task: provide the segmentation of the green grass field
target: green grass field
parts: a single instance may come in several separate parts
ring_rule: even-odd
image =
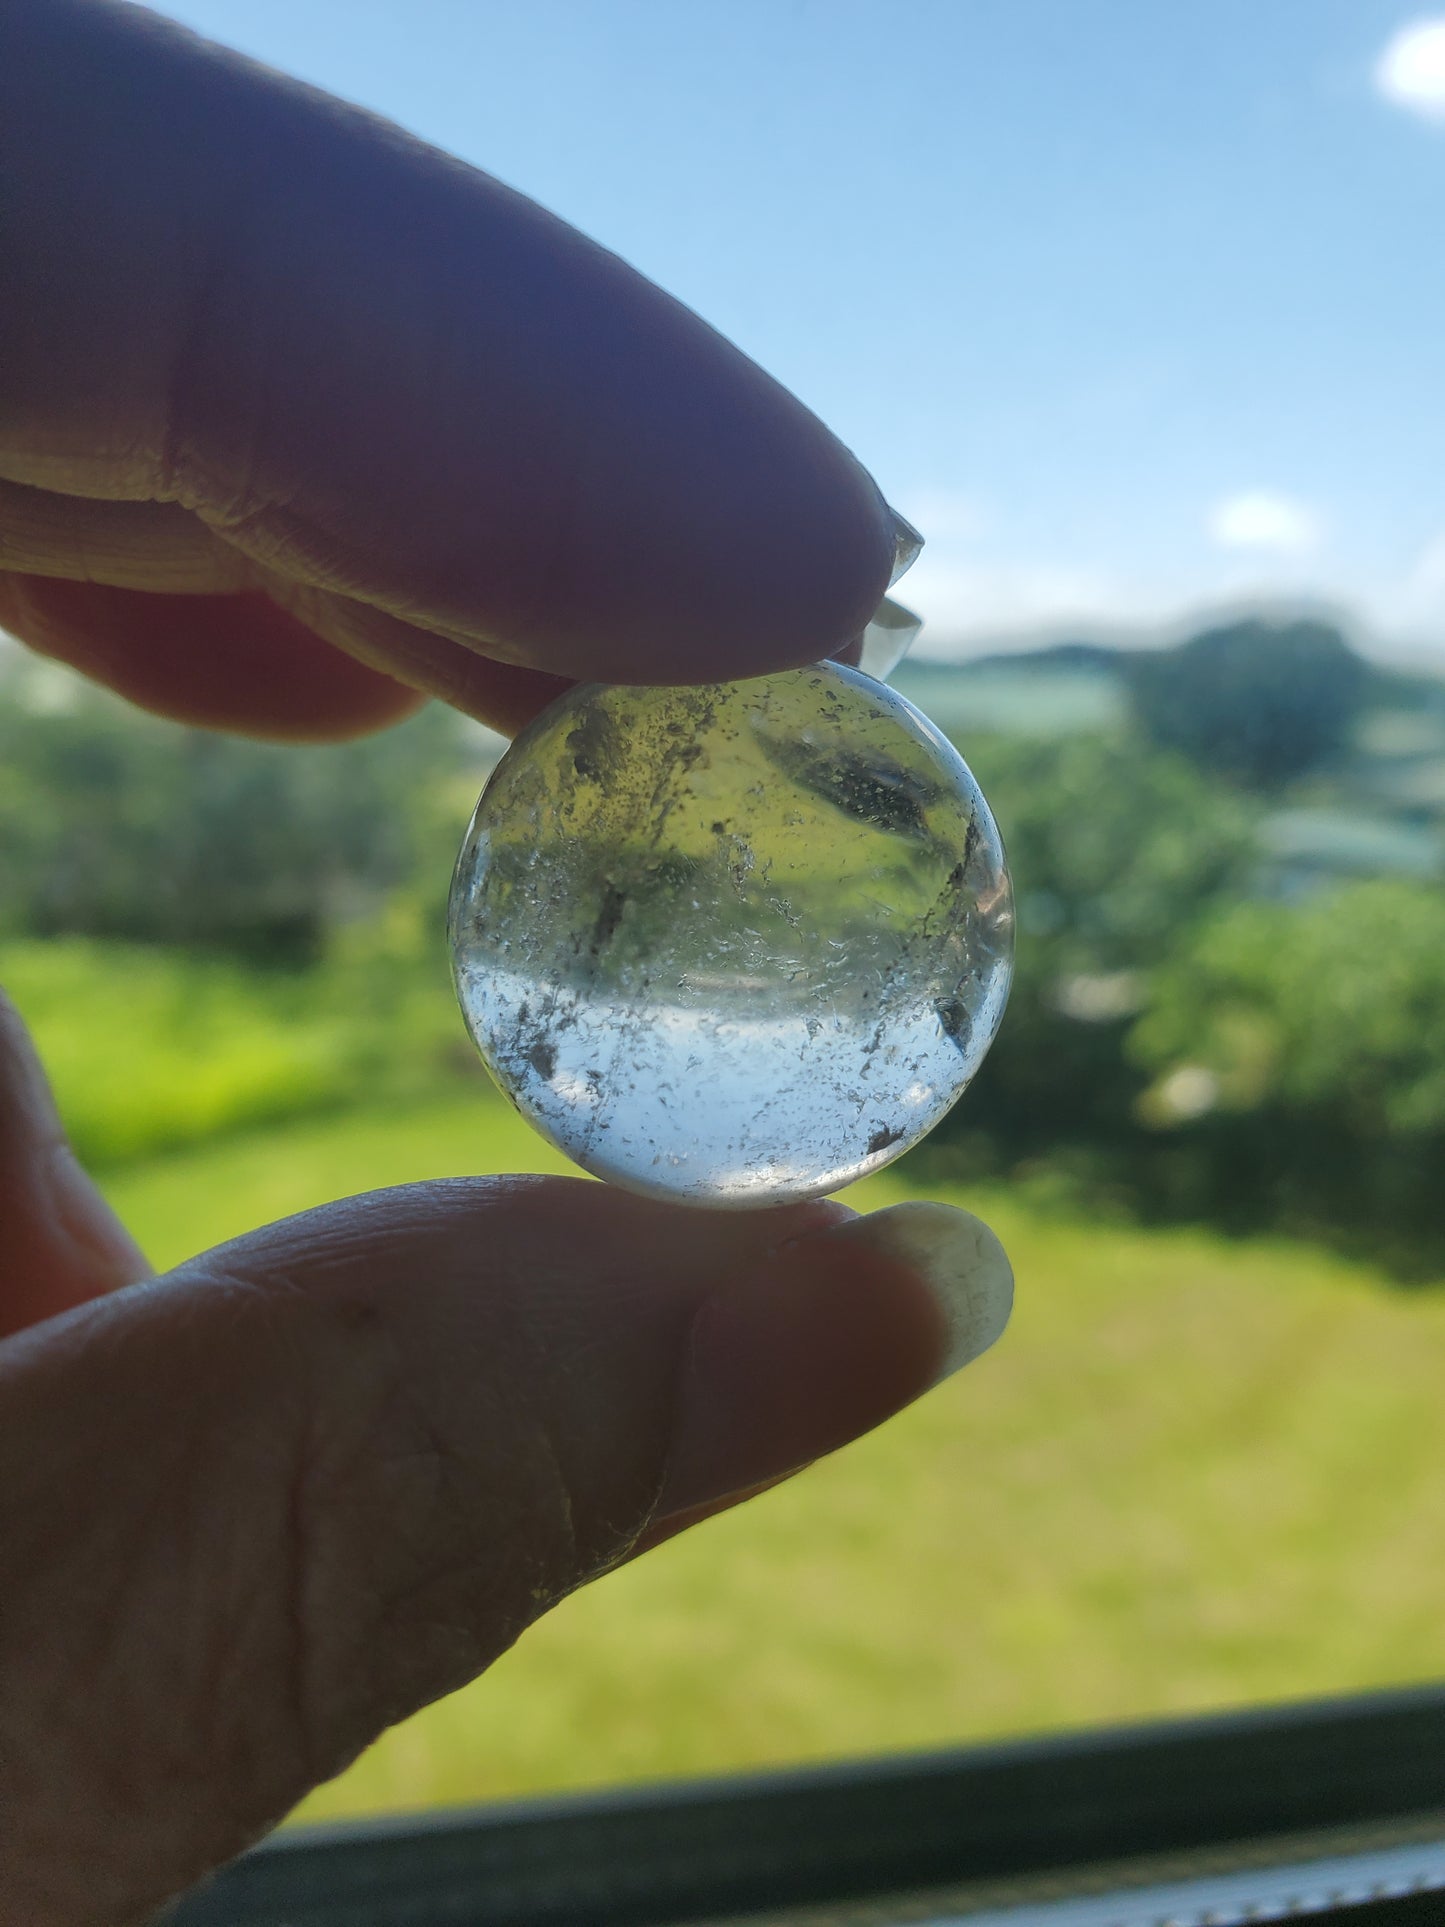
[[[397,1729],[302,1811],[310,1818],[925,1746],[1036,1729],[1367,1687],[1445,1672],[1445,1290],[1398,1291],[1370,1272],[1305,1247],[1033,1219],[1017,1199],[993,1192],[968,1197],[1010,1246],[1019,1280],[1016,1323],[994,1354],[884,1429],[816,1470],[572,1598],[481,1682]],[[157,1261],[169,1262],[259,1221],[355,1190],[434,1174],[563,1167],[481,1087],[414,1113],[300,1122],[111,1173],[108,1192]],[[906,1194],[906,1174],[860,1188],[859,1203]]]

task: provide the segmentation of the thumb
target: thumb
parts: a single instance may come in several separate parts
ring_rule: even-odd
[[[81,1167],[67,1140],[47,1080],[19,1014],[0,989],[0,1337],[147,1275],[147,1262]]]
[[[394,1721],[476,1674],[556,1600],[637,1550],[641,1538],[799,1466],[869,1428],[999,1336],[1012,1298],[1008,1265],[991,1233],[965,1214],[918,1204],[858,1220],[835,1205],[716,1216],[649,1203],[580,1180],[466,1180],[373,1194],[290,1220],[30,1329],[0,1348],[0,1810],[7,1814],[0,1917],[56,1927],[138,1918],[259,1834]]]

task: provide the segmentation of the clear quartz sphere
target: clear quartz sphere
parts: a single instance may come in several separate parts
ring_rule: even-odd
[[[1014,910],[998,828],[964,761],[924,715],[869,675],[831,663],[735,683],[685,688],[576,687],[538,717],[501,759],[480,800],[457,865],[449,915],[456,986],[469,1031],[497,1081],[530,1123],[584,1169],[634,1192],[715,1206],[760,1207],[822,1195],[889,1164],[943,1118],[977,1070],[1001,1019],[1011,972]]]

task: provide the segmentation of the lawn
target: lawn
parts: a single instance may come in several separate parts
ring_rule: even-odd
[[[479,1683],[398,1728],[302,1811],[311,1818],[942,1744],[992,1735],[1366,1687],[1445,1672],[1445,1290],[1406,1290],[1310,1248],[1038,1218],[1004,1192],[968,1197],[1005,1237],[1019,1277],[1016,1323],[996,1352],[889,1426],[793,1483],[690,1535],[570,1600]],[[156,1259],[167,1262],[255,1223],[355,1189],[461,1171],[563,1167],[481,1087],[410,1113],[304,1121],[112,1172],[106,1188]],[[860,1188],[860,1203],[906,1195],[906,1173]]]

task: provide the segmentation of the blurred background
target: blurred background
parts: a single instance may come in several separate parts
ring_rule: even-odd
[[[996,808],[1020,890],[1020,968],[1005,1028],[976,1086],[930,1141],[849,1201],[953,1196],[991,1219],[1015,1256],[1019,1314],[997,1353],[867,1442],[571,1600],[484,1681],[393,1732],[306,1812],[347,1813],[869,1752],[1410,1680],[1445,1670],[1445,397],[1439,363],[1445,293],[1445,20],[1377,0],[1221,0],[1189,9],[1132,0],[924,0],[904,10],[852,0],[194,0],[171,10],[203,31],[388,114],[541,199],[694,306],[827,418],[930,540],[906,590],[929,624],[898,684],[959,743]],[[464,1039],[448,980],[442,914],[452,859],[498,740],[438,709],[368,743],[299,752],[204,736],[145,718],[0,639],[0,975],[37,1031],[80,1151],[162,1265],[268,1218],[362,1188],[443,1173],[562,1167],[493,1094]]]

